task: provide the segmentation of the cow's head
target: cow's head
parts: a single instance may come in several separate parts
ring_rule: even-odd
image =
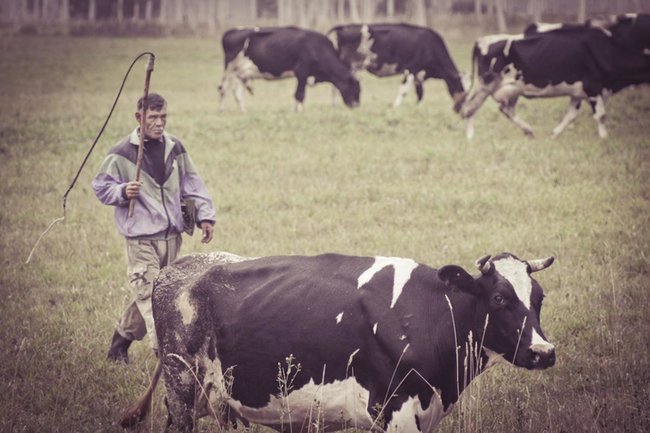
[[[345,104],[349,107],[353,108],[359,106],[360,96],[360,85],[358,80],[350,73],[345,79],[335,84],[339,90],[341,94]]]
[[[485,337],[482,343],[485,354],[493,361],[503,359],[516,365],[530,369],[543,369],[553,366],[555,362],[555,347],[546,340],[540,325],[540,314],[543,297],[543,289],[530,274],[545,269],[553,263],[554,257],[524,262],[508,252],[493,257],[487,256],[477,259],[476,264],[481,273],[477,278],[473,277],[460,267],[455,265],[445,266],[439,270],[440,278],[461,290],[478,298],[479,319],[483,322],[477,324],[482,333],[486,321]]]

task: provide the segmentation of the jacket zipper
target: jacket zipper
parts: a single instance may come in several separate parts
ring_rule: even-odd
[[[163,185],[160,185],[161,200],[166,216],[168,224],[166,230],[165,236],[166,240],[169,236],[169,232],[171,227],[171,221],[168,210],[167,209],[166,202],[164,194],[164,190]]]

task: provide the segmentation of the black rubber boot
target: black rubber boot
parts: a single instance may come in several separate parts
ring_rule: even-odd
[[[128,364],[129,362],[128,353],[128,349],[133,341],[123,337],[118,333],[120,332],[115,331],[112,338],[111,345],[108,352],[107,359]]]

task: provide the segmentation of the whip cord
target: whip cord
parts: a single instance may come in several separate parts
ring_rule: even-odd
[[[121,84],[111,108],[104,122],[85,157],[82,162],[77,172],[62,198],[63,216],[60,217],[53,220],[47,228],[39,237],[30,252],[25,264],[29,264],[36,249],[45,235],[58,223],[64,220],[66,215],[66,210],[67,198],[77,181],[83,169],[106,127],[111,117],[118,102],[128,77],[132,69],[139,59],[147,55],[155,57],[153,53],[149,52],[144,52],[135,57],[124,76]]]

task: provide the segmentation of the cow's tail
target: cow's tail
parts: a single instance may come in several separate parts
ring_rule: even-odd
[[[342,26],[338,25],[340,26],[335,26],[328,30],[329,31],[325,34],[332,43],[334,47],[337,51],[339,50],[338,37],[338,33]]]
[[[146,416],[151,404],[152,397],[162,372],[163,366],[162,360],[159,359],[151,382],[147,390],[140,399],[124,411],[120,420],[120,425],[124,428],[132,428],[142,421]]]

